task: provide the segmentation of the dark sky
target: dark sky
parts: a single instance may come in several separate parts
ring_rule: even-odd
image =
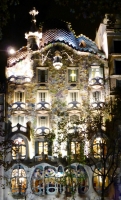
[[[6,65],[7,61],[7,56],[8,56],[6,52],[1,50],[6,50],[9,46],[13,46],[17,50],[26,45],[25,33],[29,31],[31,26],[31,15],[30,17],[29,12],[33,7],[37,7],[36,8],[39,12],[38,16],[36,17],[37,21],[37,26],[38,26],[43,22],[48,19],[54,18],[63,20],[71,23],[72,24],[72,28],[75,32],[78,37],[79,34],[83,34],[85,35],[94,41],[95,37],[96,29],[99,27],[100,19],[92,23],[87,19],[79,19],[77,20],[66,6],[62,8],[62,7],[57,6],[54,1],[54,0],[19,0],[19,5],[15,5],[10,8],[10,19],[7,25],[3,30],[3,36],[1,42],[0,40],[0,69],[1,67],[0,74],[0,81],[5,79],[4,78],[4,69]]]

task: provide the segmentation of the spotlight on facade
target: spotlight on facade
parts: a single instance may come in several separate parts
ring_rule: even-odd
[[[59,70],[62,66],[63,65],[61,61],[62,59],[61,55],[60,57],[60,52],[59,51],[55,51],[55,56],[53,58],[53,65],[55,69]]]

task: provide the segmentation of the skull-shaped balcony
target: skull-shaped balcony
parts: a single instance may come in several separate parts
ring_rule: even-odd
[[[99,89],[104,86],[104,82],[103,78],[99,77],[94,77],[96,78],[92,78],[89,82],[89,85],[90,87],[95,89]]]
[[[31,83],[31,78],[30,77],[16,76],[18,77],[12,76],[10,78],[9,76],[8,82],[12,85],[16,85],[14,84],[19,85],[27,85]]]
[[[38,127],[35,131],[35,137],[43,136],[47,136],[50,132],[50,129],[48,127],[42,126],[43,127]]]
[[[104,107],[104,102],[100,101],[95,102],[91,103],[91,105],[92,109],[100,109]]]
[[[24,134],[27,132],[27,127],[23,126],[22,125],[18,123],[18,124],[12,127],[12,133],[18,132]]]
[[[11,109],[12,114],[22,114],[26,112],[26,104],[22,102],[16,102],[12,104]]]
[[[76,101],[71,101],[73,102],[68,103],[68,107],[67,108],[68,112],[72,113],[76,113],[75,114],[79,112],[80,112],[80,103]]]
[[[39,113],[48,113],[50,110],[50,104],[48,102],[42,101],[36,104],[36,112]]]
[[[104,105],[104,97],[102,91],[103,90],[97,90],[99,91],[94,91],[91,93],[91,97],[93,97],[89,99],[92,101],[90,101],[92,109],[99,109],[103,107]]]

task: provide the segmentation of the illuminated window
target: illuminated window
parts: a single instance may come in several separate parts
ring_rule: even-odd
[[[104,176],[106,172],[107,174],[107,170],[104,171],[103,168],[98,167],[100,168],[96,169],[95,170],[93,177],[93,186],[95,190],[97,193],[101,193],[102,191],[102,186],[103,174]],[[109,180],[108,175],[105,180],[105,189],[107,187],[109,183]]]
[[[78,69],[68,69],[68,82],[73,82],[71,83],[76,82],[78,81]]]
[[[48,82],[48,70],[41,69],[43,70],[39,69],[38,68],[37,74],[38,72],[38,82],[42,82],[43,83]]]
[[[43,153],[47,155],[48,153],[48,142],[38,142],[38,151],[39,155]]]
[[[106,142],[104,138],[98,137],[94,139],[93,144],[93,151],[94,157],[99,158],[103,155],[104,157],[106,155],[107,151]]]
[[[18,92],[15,92],[15,102],[24,102],[24,92],[20,91],[16,91]]]
[[[99,66],[91,66],[93,67],[89,68],[89,80],[93,79],[94,78],[103,78],[103,68],[102,68]]]
[[[19,159],[24,159],[26,156],[26,147],[25,143],[23,139],[19,137],[20,138],[18,138],[14,140],[14,144],[12,148],[12,157],[14,160]]]
[[[48,116],[38,116],[38,127],[48,127]]]
[[[89,188],[89,181],[87,173],[83,166],[79,165],[77,167],[77,174],[78,188],[78,192],[79,194],[83,194],[87,192]]]
[[[26,175],[24,168],[20,165],[19,165],[15,167],[12,172],[11,183],[11,190],[13,195],[25,195],[26,190],[27,186],[27,182]]]
[[[80,154],[80,143],[78,142],[71,142],[71,154]]]
[[[63,190],[60,190],[60,186],[59,188],[58,185],[56,181],[57,180],[56,177],[57,172],[55,168],[51,166],[47,166],[43,167],[44,166],[39,165],[34,171],[32,176],[31,183],[32,190],[34,194],[38,195],[42,195],[46,194],[50,195],[52,194],[56,194],[61,191]]]

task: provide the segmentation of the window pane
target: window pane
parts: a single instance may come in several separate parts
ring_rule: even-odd
[[[114,41],[114,53],[121,53],[121,41],[117,40],[118,41]]]
[[[22,102],[24,101],[24,92],[15,92],[15,102],[19,101]]]
[[[78,101],[78,92],[70,92],[70,102],[77,101]]]
[[[48,70],[42,70],[38,69],[38,82],[47,82],[48,76]]]
[[[77,82],[78,74],[78,70],[76,69],[77,70],[73,70],[69,69],[68,72],[68,81],[71,82]]]
[[[12,158],[15,159],[24,159],[26,155],[26,148],[24,140],[22,138],[18,138],[14,140],[14,146],[12,148]]]
[[[48,121],[48,117],[44,116],[40,117],[39,118],[39,125],[38,123],[39,127],[43,127],[41,126],[46,127],[47,127],[48,123],[47,125]]]
[[[119,60],[115,60],[115,72],[117,75],[121,75],[121,61]]]

